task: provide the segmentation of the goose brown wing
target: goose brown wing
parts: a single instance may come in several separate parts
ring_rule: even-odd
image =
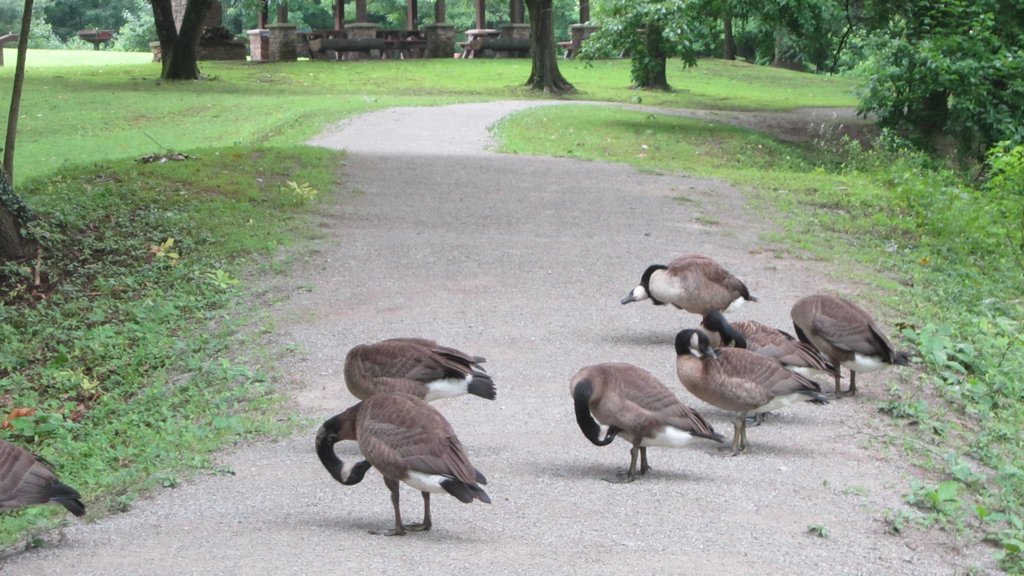
[[[450,425],[440,413],[418,398],[406,395],[380,395],[370,399],[360,412],[357,431],[360,449],[364,457],[386,477],[401,479],[411,470],[424,473],[447,475],[469,484],[476,484],[477,473],[470,463],[465,451]]]
[[[742,333],[747,341],[747,349],[767,357],[775,359],[785,366],[804,367],[834,374],[836,369],[829,361],[810,345],[801,342],[785,331],[771,327],[755,321],[736,321],[732,326]]]
[[[48,463],[22,447],[0,440],[0,510],[12,509],[35,504],[42,504],[52,501],[60,503],[79,517],[85,513],[85,509],[80,500],[81,496],[72,488],[59,482],[54,472]]]

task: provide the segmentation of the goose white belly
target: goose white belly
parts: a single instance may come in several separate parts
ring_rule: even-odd
[[[855,353],[853,360],[840,363],[849,370],[857,372],[870,372],[879,370],[885,368],[888,364],[882,360],[881,356],[873,355],[866,355]]]
[[[681,447],[686,445],[693,441],[697,438],[690,433],[671,426],[665,426],[652,437],[644,437],[639,444],[643,447]],[[633,436],[625,433],[620,434],[631,442],[635,441]]]
[[[766,404],[751,412],[759,413],[768,412],[780,409],[794,403],[806,401],[810,399],[807,395],[799,393],[794,393],[781,396],[777,396]]]
[[[429,402],[439,399],[449,398],[462,395],[468,393],[468,385],[472,378],[468,375],[464,378],[460,379],[452,378],[435,380],[426,384],[427,393],[424,399]]]
[[[427,492],[442,493],[447,491],[440,484],[449,478],[443,475],[429,474],[410,470],[407,475],[402,481],[412,487],[422,492]]]

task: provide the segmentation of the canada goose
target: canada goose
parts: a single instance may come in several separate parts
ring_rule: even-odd
[[[621,436],[632,442],[631,461],[625,482],[635,481],[638,453],[641,461],[640,475],[646,474],[649,469],[646,453],[647,446],[680,447],[697,438],[705,438],[720,442],[724,440],[700,415],[682,403],[675,394],[650,373],[634,365],[622,363],[602,363],[580,369],[570,380],[570,391],[573,398],[577,422],[586,438],[598,446],[608,445],[616,436]],[[604,438],[600,438],[600,424],[609,426]]]
[[[675,258],[666,265],[652,264],[643,273],[640,283],[622,299],[621,303],[625,304],[650,298],[655,305],[671,304],[689,312],[702,315],[710,310],[733,311],[746,301],[756,301],[743,283],[715,261],[705,256],[690,254]]]
[[[49,463],[21,447],[0,439],[0,511],[8,510],[32,505],[52,502],[59,503],[76,516],[85,515],[85,507],[81,500],[81,495],[74,489],[62,483],[58,480]]]
[[[909,354],[903,351],[896,351],[873,319],[870,314],[846,299],[828,295],[818,294],[801,298],[792,306],[791,315],[797,337],[802,341],[812,345],[837,366],[841,365],[850,370],[850,384],[847,394],[856,395],[855,373],[875,371],[890,365],[909,365]],[[840,376],[838,368],[834,377],[836,398],[841,398]]]
[[[453,348],[442,346],[431,340],[419,338],[395,338],[375,343],[357,345],[347,353],[344,368],[345,381],[349,390],[355,397],[364,400],[377,393],[407,393],[430,401],[467,394],[471,394],[493,400],[496,395],[494,383],[479,365],[485,361],[483,357],[471,356]]]
[[[431,529],[430,492],[447,492],[466,504],[476,499],[489,504],[490,498],[479,485],[487,483],[485,477],[471,465],[465,450],[448,422],[440,413],[418,397],[401,393],[374,395],[324,422],[316,435],[316,451],[323,465],[335,479],[344,484],[357,484],[370,466],[378,469],[391,493],[395,522],[394,530],[378,530],[371,533],[385,535],[403,535],[408,531],[425,531]],[[407,525],[402,524],[399,502],[399,481],[421,490],[424,504],[424,518],[421,524]],[[356,440],[365,460],[353,466],[344,464],[334,452],[333,445],[342,440]]]
[[[786,369],[777,361],[740,348],[712,349],[708,336],[701,330],[686,329],[678,333],[675,342],[677,357],[677,374],[684,387],[698,398],[716,407],[737,413],[732,444],[732,456],[748,448],[745,419],[747,415],[771,411],[799,401],[827,404],[827,399],[819,393],[819,384]]]
[[[760,355],[775,359],[788,369],[809,378],[817,374],[823,374],[833,378],[837,376],[839,370],[812,345],[802,342],[787,332],[752,320],[743,320],[729,323],[719,311],[711,311],[704,315],[701,325],[708,335],[713,347],[722,347],[733,346],[739,348],[745,348]]]

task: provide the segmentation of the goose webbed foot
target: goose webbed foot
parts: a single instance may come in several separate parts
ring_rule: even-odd
[[[374,535],[385,536],[404,536],[406,533],[404,526],[401,530],[395,529],[388,529],[370,530],[369,533]]]
[[[405,530],[414,532],[427,531],[431,530],[432,526],[431,522],[424,522],[420,523],[408,525],[404,526]]]
[[[633,482],[636,478],[635,474],[632,474],[628,471],[622,471],[624,472],[619,472],[613,477],[608,478],[604,478],[605,481],[610,483],[617,484],[623,484]]]

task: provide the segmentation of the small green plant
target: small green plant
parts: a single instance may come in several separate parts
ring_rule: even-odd
[[[300,205],[314,201],[319,196],[320,192],[308,183],[299,183],[291,180],[287,181],[282,189],[283,194],[289,203]]]
[[[222,290],[227,290],[239,284],[239,280],[234,277],[229,273],[219,268],[215,270],[206,272],[205,276],[210,283]]]
[[[829,538],[829,530],[824,524],[816,523],[814,524],[810,524],[807,528],[807,532],[811,534],[820,538]]]

